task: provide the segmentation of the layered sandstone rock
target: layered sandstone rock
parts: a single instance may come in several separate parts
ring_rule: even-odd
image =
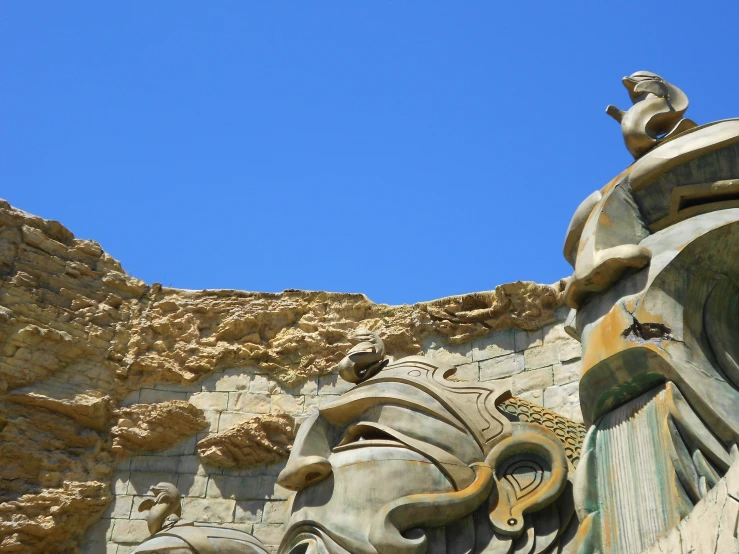
[[[495,290],[412,305],[392,306],[374,304],[363,295],[290,290],[277,294],[223,290],[187,291],[146,284],[130,275],[95,242],[77,239],[61,224],[34,216],[0,203],[0,395],[0,552],[68,552],[85,528],[101,514],[109,500],[108,485],[115,465],[114,436],[135,443],[133,428],[142,431],[140,438],[150,433],[131,419],[121,427],[120,402],[129,393],[147,385],[193,383],[216,370],[245,365],[259,368],[287,386],[330,371],[351,345],[348,338],[358,326],[379,330],[389,352],[396,356],[421,353],[423,340],[432,335],[457,345],[506,327],[534,330],[553,320],[562,302],[562,287],[521,282],[498,286]]]
[[[294,419],[284,414],[257,417],[234,425],[222,433],[216,433],[205,438],[198,443],[197,448],[201,461],[206,464],[218,467],[237,468],[242,469],[261,464],[275,463],[288,458],[295,436]]]
[[[208,424],[201,410],[186,401],[169,401],[152,404],[139,404],[123,408],[116,411],[117,421],[110,431],[112,439],[112,450],[120,453],[143,452],[151,452],[163,450],[175,445],[179,441],[207,428]]]

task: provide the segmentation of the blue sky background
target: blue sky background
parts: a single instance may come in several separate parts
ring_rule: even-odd
[[[737,44],[739,2],[249,2],[23,2],[3,2],[0,31],[3,83],[0,94],[0,196],[19,208],[63,223],[81,238],[94,238],[133,275],[165,286],[280,291],[288,287],[364,293],[376,302],[407,303],[486,289],[518,279],[552,283],[571,272],[561,253],[564,231],[578,202],[630,163],[617,123],[603,113],[610,102],[624,109],[630,104],[619,78],[642,68],[657,72],[684,90],[692,102],[687,115],[700,123],[739,115]]]

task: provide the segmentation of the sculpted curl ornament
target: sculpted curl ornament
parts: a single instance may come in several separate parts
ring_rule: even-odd
[[[689,102],[684,92],[658,75],[647,71],[638,71],[622,79],[634,106],[625,112],[612,105],[607,106],[606,113],[620,123],[627,148],[634,158],[638,159],[659,144],[686,130],[696,127],[695,122],[682,117],[688,108]]]

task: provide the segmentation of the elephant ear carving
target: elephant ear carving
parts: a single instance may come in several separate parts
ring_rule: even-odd
[[[499,471],[498,476],[500,483],[505,486],[511,497],[516,501],[521,501],[532,494],[543,484],[545,475],[549,477],[551,470],[544,459],[534,454],[519,454],[505,461]]]
[[[502,441],[491,452],[487,462],[495,469],[497,494],[490,508],[490,520],[497,534],[512,537],[511,552],[524,552],[535,554],[546,552],[554,545],[569,539],[571,525],[577,525],[572,497],[572,487],[568,480],[570,464],[567,459],[564,445],[554,433],[536,424],[516,422],[512,424],[514,435]]]

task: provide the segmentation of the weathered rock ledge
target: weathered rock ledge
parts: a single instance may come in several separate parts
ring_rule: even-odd
[[[108,484],[116,464],[111,429],[121,415],[115,413],[125,395],[142,387],[165,383],[192,383],[217,370],[248,365],[257,367],[288,386],[329,371],[350,346],[348,338],[359,325],[380,331],[389,352],[396,356],[420,354],[424,338],[437,335],[453,345],[466,342],[503,328],[537,329],[553,320],[563,301],[563,286],[519,282],[499,286],[492,291],[445,298],[431,302],[397,306],[374,304],[365,295],[291,290],[276,294],[219,290],[187,291],[146,284],[130,275],[94,241],[76,239],[63,225],[15,209],[0,199],[0,415],[0,552],[69,552],[85,528],[98,517],[109,501]],[[138,426],[135,440],[147,443],[146,429]]]

